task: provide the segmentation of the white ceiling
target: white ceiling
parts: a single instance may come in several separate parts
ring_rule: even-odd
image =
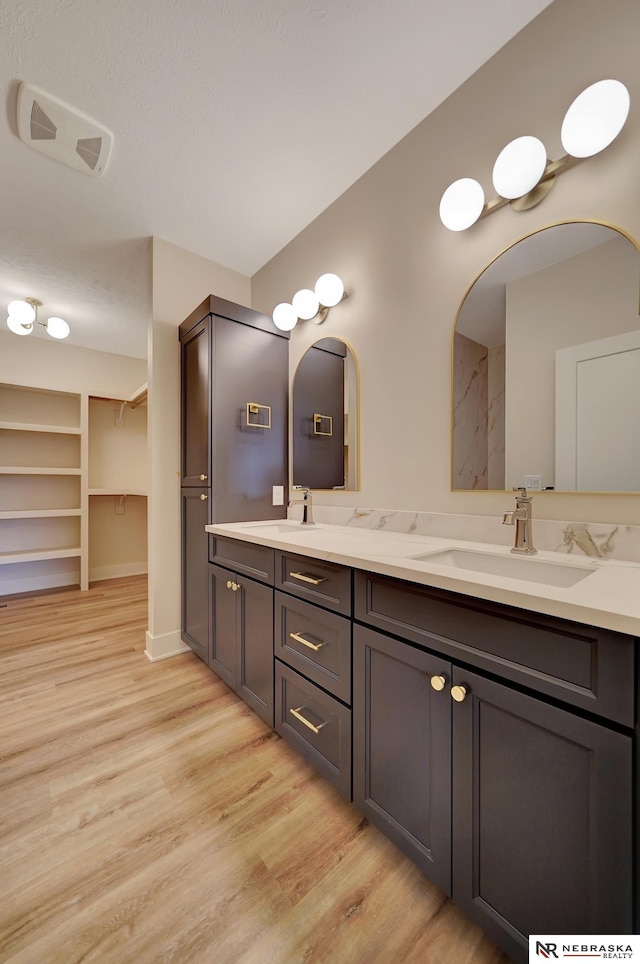
[[[44,304],[42,314],[66,317],[72,329],[70,343],[144,358],[150,291],[147,238],[154,235],[251,276],[551,1],[541,0],[268,0],[5,0],[0,8],[0,69],[5,96],[5,123],[0,125],[0,181],[2,188],[0,247],[0,318],[12,297],[37,296]],[[92,178],[39,154],[18,139],[15,121],[16,91],[23,79],[77,108],[114,132],[114,150],[104,177]]]

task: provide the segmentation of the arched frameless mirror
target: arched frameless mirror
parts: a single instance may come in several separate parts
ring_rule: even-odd
[[[355,355],[346,343],[336,338],[326,338],[317,342],[307,350],[300,361],[295,374],[292,392],[292,485],[306,485],[313,489],[357,489],[359,484],[358,423],[358,375]]]
[[[506,489],[527,484],[528,488],[600,492],[640,492],[640,351],[639,290],[640,266],[638,245],[621,231],[595,222],[571,222],[548,227],[514,244],[491,263],[471,286],[458,312],[453,339],[453,388],[452,489]]]

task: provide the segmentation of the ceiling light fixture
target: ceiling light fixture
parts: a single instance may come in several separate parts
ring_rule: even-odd
[[[69,326],[65,320],[55,316],[48,318],[47,322],[39,322],[38,317],[38,308],[42,306],[42,301],[32,297],[22,300],[16,300],[9,303],[8,308],[7,327],[15,334],[22,336],[29,335],[33,332],[35,323],[41,325],[51,337],[59,340],[67,337],[70,332]]]
[[[566,154],[556,161],[548,161],[546,149],[539,139],[528,135],[517,138],[505,146],[496,159],[493,170],[493,186],[499,196],[485,203],[482,185],[470,178],[461,178],[450,185],[441,198],[439,213],[444,226],[453,231],[465,230],[482,218],[508,204],[516,211],[527,210],[537,205],[550,191],[559,175],[585,158],[593,156],[608,147],[620,133],[628,117],[630,102],[629,91],[620,81],[609,79],[594,83],[575,98],[565,114],[561,130],[561,141]]]
[[[327,316],[329,309],[335,306],[347,296],[345,292],[344,285],[340,277],[332,273],[327,273],[318,278],[314,290],[308,289],[300,289],[293,297],[290,303],[280,303],[274,308],[272,317],[275,325],[279,330],[290,331],[296,326],[298,320],[312,320],[316,324],[321,324]]]

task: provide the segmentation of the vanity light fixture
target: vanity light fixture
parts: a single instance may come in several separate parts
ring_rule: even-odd
[[[527,210],[537,205],[551,189],[560,174],[583,159],[599,153],[612,143],[624,127],[629,113],[630,97],[627,88],[619,80],[607,79],[595,83],[587,88],[572,102],[565,115],[561,130],[561,141],[566,154],[556,161],[548,161],[546,149],[539,139],[528,135],[517,138],[505,146],[496,159],[493,170],[493,185],[498,196],[486,203],[483,189],[479,182],[470,178],[462,178],[452,183],[443,194],[439,207],[440,218],[445,227],[453,231],[466,230],[480,219],[508,204],[516,211]]]
[[[300,289],[293,297],[291,303],[281,303],[276,306],[272,315],[275,326],[281,330],[286,331],[292,330],[299,320],[312,320],[316,324],[321,324],[325,319],[330,308],[338,304],[346,295],[343,282],[336,274],[326,273],[317,280],[314,290],[308,289]]]
[[[70,332],[69,326],[65,320],[55,316],[48,318],[47,322],[39,322],[38,317],[38,308],[42,306],[42,302],[38,299],[29,297],[22,301],[16,300],[9,303],[8,308],[7,326],[15,334],[22,336],[30,335],[34,329],[34,324],[38,324],[45,328],[49,335],[58,340],[66,338]]]

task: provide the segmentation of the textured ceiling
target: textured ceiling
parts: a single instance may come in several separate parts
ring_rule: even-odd
[[[539,0],[282,0],[7,0],[0,6],[0,73],[5,94],[5,123],[0,125],[1,230],[0,235],[0,314],[11,297],[38,296],[44,303],[43,313],[65,316],[72,327],[70,343],[144,357],[150,301],[148,238],[153,234],[249,276],[266,262],[551,1]],[[114,150],[103,178],[87,177],[30,149],[16,136],[15,103],[18,83],[24,79],[94,118],[114,133]]]

